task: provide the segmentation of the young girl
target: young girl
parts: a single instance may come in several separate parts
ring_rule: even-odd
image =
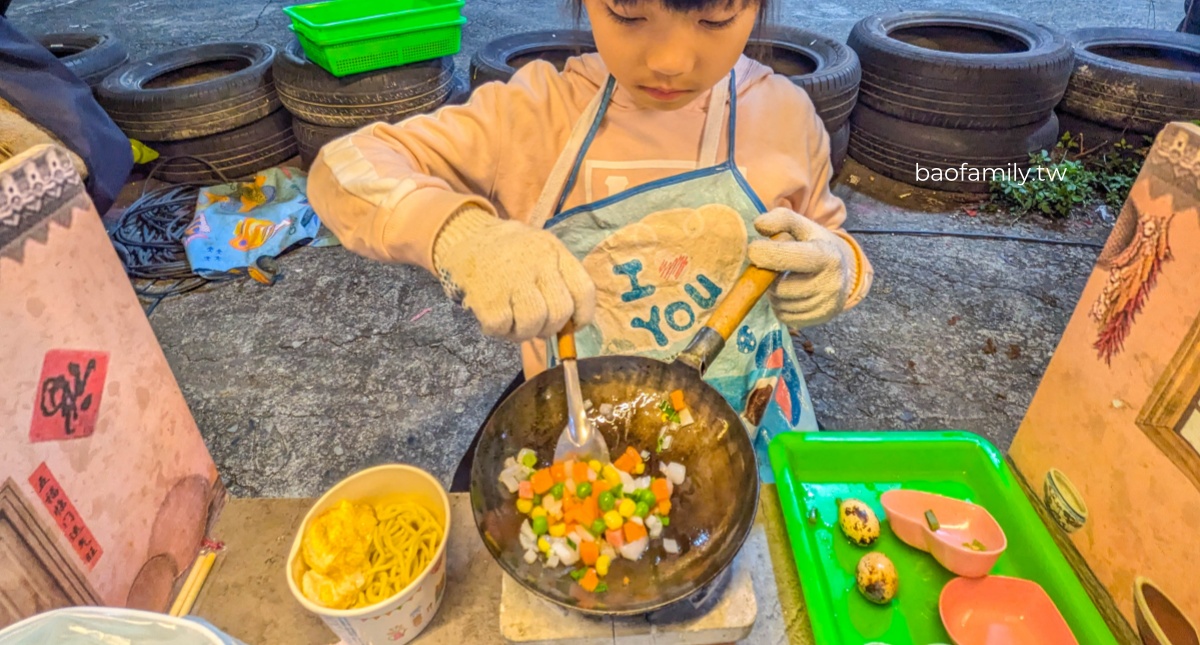
[[[806,92],[742,53],[769,0],[571,0],[588,13],[598,53],[572,58],[560,74],[548,61],[533,61],[507,82],[481,85],[466,103],[394,124],[376,123],[328,144],[312,164],[308,186],[312,207],[348,249],[379,260],[420,265],[439,277],[450,297],[474,313],[485,334],[521,343],[526,378],[554,365],[546,341],[574,319],[578,355],[633,354],[671,360],[694,335],[748,263],[782,273],[704,376],[742,415],[757,447],[761,479],[772,481],[766,446],[779,431],[816,430],[816,420],[787,330],[824,323],[865,297],[873,273],[858,244],[841,229],[846,208],[828,187],[831,172],[829,138]],[[457,473],[451,490],[468,490],[474,441]]]

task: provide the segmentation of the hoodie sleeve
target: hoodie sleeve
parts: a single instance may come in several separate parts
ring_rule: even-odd
[[[853,307],[864,299],[873,281],[873,268],[857,241],[842,228],[846,219],[845,202],[831,191],[830,182],[833,173],[831,161],[830,137],[808,94],[783,78],[785,86],[782,90],[792,97],[780,103],[795,105],[786,113],[793,115],[792,120],[800,130],[792,140],[800,142],[797,149],[789,151],[789,155],[795,163],[787,165],[797,174],[789,184],[800,187],[782,199],[783,203],[796,212],[828,228],[847,242],[853,251],[856,262],[854,284],[847,298],[845,309]]]
[[[433,246],[440,229],[454,214],[465,207],[474,206],[494,216],[511,216],[492,202],[496,183],[509,143],[544,107],[562,82],[553,66],[532,64],[520,70],[509,83],[488,83],[477,88],[466,105],[444,107],[433,113],[415,116],[396,124],[374,123],[325,145],[314,160],[308,178],[308,198],[319,217],[349,250],[374,259],[417,265],[433,271]]]

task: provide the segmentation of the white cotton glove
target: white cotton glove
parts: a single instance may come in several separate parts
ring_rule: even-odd
[[[434,246],[434,265],[449,296],[474,313],[486,335],[517,342],[553,336],[572,318],[579,328],[591,323],[595,305],[595,285],[581,264],[554,234],[519,222],[502,220],[480,209],[468,206],[455,213],[439,233]]]
[[[830,320],[842,311],[854,285],[857,263],[854,251],[847,241],[823,226],[787,208],[777,208],[755,219],[756,230],[768,239],[783,234],[780,239],[756,240],[749,245],[749,258],[753,265],[782,273],[767,295],[778,319],[790,328],[797,329],[821,324]]]

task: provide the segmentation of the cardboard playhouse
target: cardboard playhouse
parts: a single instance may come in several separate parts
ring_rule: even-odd
[[[1200,126],[1174,122],[1160,132],[1096,264],[1008,453],[1028,487],[1028,494],[1115,634],[1123,642],[1171,645],[1200,644],[1200,578],[1192,571],[1200,561],[1200,432]]]
[[[37,613],[65,606],[98,605],[167,611],[179,582],[192,564],[225,496],[212,460],[161,349],[91,201],[64,148],[40,145],[0,165],[0,629]]]

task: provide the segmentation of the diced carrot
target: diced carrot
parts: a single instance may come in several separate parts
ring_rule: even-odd
[[[579,505],[578,499],[571,495],[564,495],[562,502],[563,504],[563,510],[564,514],[568,513],[577,506]]]
[[[576,462],[573,466],[571,477],[577,484],[589,481],[588,474],[589,469],[586,462]]]
[[[606,481],[602,479],[597,479],[593,484],[593,496],[598,499],[599,495],[612,489],[612,486]]]
[[[669,499],[670,493],[667,480],[664,478],[655,478],[651,484],[651,490],[654,494],[656,499],[660,502]]]
[[[634,542],[642,538],[647,537],[647,532],[643,525],[632,522],[626,522],[623,528],[626,542]]]
[[[580,581],[580,584],[582,588],[589,592],[594,592],[599,583],[599,578],[594,568],[590,568]]]
[[[669,515],[671,510],[672,504],[670,500],[661,500],[657,505],[657,513],[664,516]]]
[[[557,483],[565,482],[567,478],[567,475],[564,462],[555,462],[550,468],[553,481]]]
[[[624,536],[621,529],[606,530],[606,541],[614,548],[618,549],[625,545]]]
[[[543,468],[535,472],[530,480],[532,484],[534,493],[540,495],[545,493],[553,487],[554,483],[551,473],[548,469]]]
[[[684,400],[682,390],[676,390],[670,393],[670,397],[672,406],[676,412],[686,409],[686,404]]]
[[[532,500],[534,496],[533,487],[532,483],[529,481],[521,481],[519,484],[519,498]]]
[[[641,455],[631,445],[627,449],[617,460],[613,462],[613,467],[631,474],[641,460]]]
[[[593,496],[586,499],[577,509],[580,509],[577,514],[580,519],[580,523],[586,526],[590,526],[600,515],[597,498]]]
[[[595,564],[599,556],[599,547],[597,543],[593,541],[590,542],[586,541],[579,545],[580,557],[584,564],[590,567]]]
[[[566,526],[566,530],[565,535],[570,536],[574,534],[579,525],[575,523],[568,522]]]

